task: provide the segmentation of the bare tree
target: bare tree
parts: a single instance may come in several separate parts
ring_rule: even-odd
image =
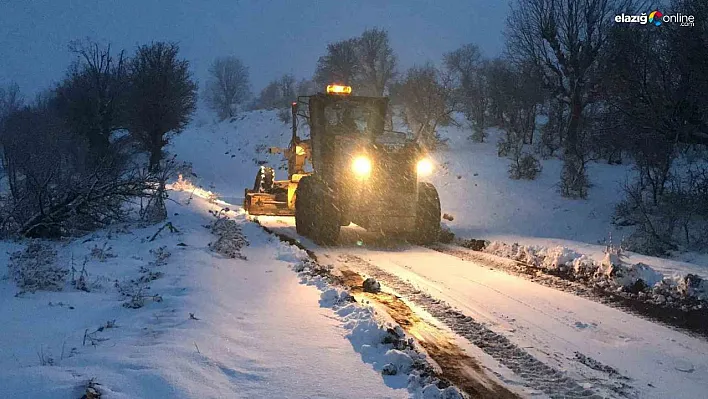
[[[290,74],[286,74],[281,77],[279,81],[280,87],[280,91],[282,95],[283,103],[283,107],[289,107],[290,103],[295,100],[297,96],[296,91],[297,91],[296,82],[294,75]]]
[[[112,134],[126,127],[126,110],[125,95],[127,87],[126,58],[123,51],[114,56],[110,45],[102,46],[96,42],[87,40],[83,41],[72,41],[68,49],[78,57],[70,69],[67,77],[55,89],[56,95],[55,104],[66,125],[75,133],[87,139],[95,162],[108,153]]]
[[[0,125],[4,119],[12,113],[20,109],[24,103],[24,99],[20,91],[19,87],[16,83],[12,83],[5,87],[0,87]]]
[[[608,32],[615,15],[631,9],[633,0],[527,0],[517,0],[513,5],[507,26],[508,51],[510,56],[517,61],[529,61],[539,70],[542,81],[552,94],[561,100],[569,109],[569,118],[564,141],[564,164],[561,176],[561,192],[565,197],[587,197],[588,182],[585,168],[588,156],[582,152],[583,145],[579,141],[579,132],[585,107],[597,99],[596,92],[600,77],[598,70],[598,57],[605,48]]]
[[[130,132],[137,141],[150,155],[150,170],[155,171],[159,166],[163,155],[162,148],[169,143],[169,135],[180,132],[190,120],[196,105],[197,95],[197,85],[192,79],[188,60],[178,59],[179,47],[174,43],[157,42],[153,44],[140,46],[130,65],[130,75],[131,85],[130,102],[132,106]]]
[[[326,54],[318,59],[314,80],[321,87],[331,83],[338,83],[355,86],[359,83],[357,80],[359,76],[361,68],[357,39],[349,39],[328,44]]]
[[[209,70],[210,76],[205,89],[205,99],[210,108],[217,113],[220,119],[223,120],[235,116],[237,111],[237,107],[246,101],[250,95],[249,80],[249,72],[247,68],[238,57],[230,56],[217,58],[212,64]]]
[[[0,143],[10,194],[4,201],[0,216],[2,232],[34,237],[56,237],[80,233],[123,219],[126,215],[125,202],[145,194],[150,188],[148,177],[137,169],[132,168],[128,162],[129,152],[121,150],[114,145],[110,153],[85,168],[79,160],[91,151],[87,143],[80,137],[67,129],[50,98],[42,96],[38,102],[11,113],[0,131]]]
[[[267,86],[263,88],[258,96],[255,100],[254,107],[256,109],[266,109],[270,110],[278,108],[282,104],[281,83],[277,80],[272,80]]]
[[[455,110],[455,106],[452,100],[453,94],[453,83],[451,78],[440,71],[430,64],[413,67],[407,71],[403,80],[394,90],[395,101],[402,105],[404,120],[415,136],[416,140],[428,148],[433,149],[439,144],[440,139],[437,133],[437,127],[448,125],[452,120],[452,114]]]
[[[695,27],[682,27],[677,24],[666,24],[659,29],[651,30],[629,24],[619,24],[610,31],[608,51],[604,53],[602,94],[605,101],[600,115],[605,132],[600,138],[603,149],[625,148],[635,162],[637,179],[625,186],[625,200],[617,206],[617,218],[625,225],[634,225],[633,232],[628,239],[633,250],[651,254],[666,255],[669,250],[683,249],[704,250],[708,247],[708,175],[706,149],[708,142],[708,49],[708,3],[698,0],[676,0],[671,8],[695,17]]]
[[[318,91],[316,83],[312,80],[306,79],[302,79],[297,83],[296,90],[296,96],[306,96],[314,94]]]
[[[361,83],[366,94],[373,96],[382,96],[390,81],[395,77],[396,57],[390,45],[387,31],[382,29],[375,28],[365,30],[358,40],[358,50],[361,68],[360,72],[361,76]]]
[[[295,77],[291,74],[286,74],[281,77],[272,81],[261,91],[254,104],[254,109],[289,109],[291,102],[296,100],[297,96],[297,86]]]
[[[456,92],[456,101],[474,130],[473,138],[481,143],[484,139],[484,129],[486,125],[486,114],[488,106],[487,79],[483,72],[481,54],[478,47],[473,44],[467,44],[458,49],[444,55],[444,63],[447,70],[454,79],[457,87]]]

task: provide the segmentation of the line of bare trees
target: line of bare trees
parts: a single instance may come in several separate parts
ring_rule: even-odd
[[[0,200],[0,228],[3,235],[18,234],[33,237],[55,237],[82,233],[125,218],[130,212],[130,203],[144,197],[150,203],[164,205],[163,201],[154,197],[164,195],[165,172],[175,163],[164,159],[164,148],[172,135],[180,132],[189,121],[196,102],[196,85],[192,80],[188,62],[179,58],[177,44],[160,42],[139,46],[131,58],[124,51],[114,52],[110,46],[87,40],[72,42],[68,48],[77,57],[63,79],[54,87],[43,92],[33,101],[25,103],[15,85],[0,91],[0,145],[3,174],[9,190]]]

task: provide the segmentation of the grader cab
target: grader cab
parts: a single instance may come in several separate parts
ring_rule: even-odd
[[[298,234],[306,236],[319,244],[330,245],[336,243],[341,227],[354,223],[368,230],[385,234],[401,236],[418,243],[429,243],[436,240],[440,231],[440,203],[437,191],[432,184],[419,181],[419,177],[432,173],[432,164],[416,142],[407,138],[405,134],[384,130],[389,98],[352,96],[350,86],[329,85],[326,92],[300,98],[293,105],[293,135],[288,149],[283,150],[288,160],[288,180],[275,182],[272,168],[263,167],[259,170],[253,190],[246,190],[245,208],[252,215],[294,215]],[[304,141],[297,136],[298,117],[306,116],[310,129],[310,138]],[[309,160],[312,166],[312,172],[306,172],[303,165]],[[306,113],[298,114],[298,106],[307,104]]]

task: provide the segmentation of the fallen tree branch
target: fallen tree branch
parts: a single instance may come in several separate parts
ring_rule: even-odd
[[[153,242],[157,237],[166,227],[173,233],[179,232],[179,230],[173,226],[172,222],[168,222],[165,224],[157,230],[153,236],[149,239],[149,242]]]

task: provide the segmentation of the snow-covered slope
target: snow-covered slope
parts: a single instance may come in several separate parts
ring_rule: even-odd
[[[508,177],[509,159],[497,157],[496,144],[502,132],[496,129],[488,129],[489,137],[485,143],[477,143],[467,139],[470,134],[469,130],[450,126],[441,130],[441,136],[449,139],[449,148],[437,153],[438,160],[444,167],[434,179],[440,191],[444,210],[456,217],[449,225],[459,235],[493,240],[502,238],[523,237],[556,238],[591,243],[597,243],[607,239],[610,233],[618,240],[624,234],[610,223],[615,204],[622,198],[621,185],[629,176],[628,167],[590,163],[589,175],[593,185],[588,200],[577,200],[562,198],[557,190],[562,161],[555,159],[541,161],[543,169],[537,180],[513,180]]]
[[[217,237],[204,227],[215,220],[207,211],[222,208],[197,197],[190,200],[187,194],[172,193],[173,202],[169,202],[170,222],[179,232],[163,231],[150,241],[160,226],[103,231],[58,247],[58,266],[81,268],[86,258],[87,292],[67,284],[62,292],[39,292],[20,295],[12,280],[0,280],[0,354],[0,398],[80,398],[86,391],[86,387],[93,379],[104,398],[373,398],[408,397],[405,376],[382,377],[377,369],[363,362],[353,346],[354,340],[367,342],[367,330],[379,328],[369,312],[350,308],[347,316],[341,318],[319,303],[320,290],[303,284],[292,268],[299,261],[295,252],[234,212],[230,213],[250,244],[241,250],[247,260],[231,259],[209,249]],[[383,361],[388,348],[382,346],[371,358]],[[144,305],[138,308],[126,307],[137,294]],[[4,264],[9,261],[2,251]],[[345,338],[352,334],[352,344]],[[6,245],[3,250],[17,249]],[[349,329],[343,328],[345,318]]]
[[[241,204],[245,187],[252,188],[259,163],[264,161],[276,169],[276,179],[287,178],[284,161],[282,155],[266,153],[269,147],[287,147],[291,136],[290,126],[278,120],[276,111],[253,111],[241,115],[230,121],[219,123],[212,123],[206,113],[197,117],[192,125],[181,134],[175,137],[170,147],[170,151],[177,155],[179,160],[192,163],[196,177],[192,179],[217,192],[221,198],[234,200],[227,202]]]

